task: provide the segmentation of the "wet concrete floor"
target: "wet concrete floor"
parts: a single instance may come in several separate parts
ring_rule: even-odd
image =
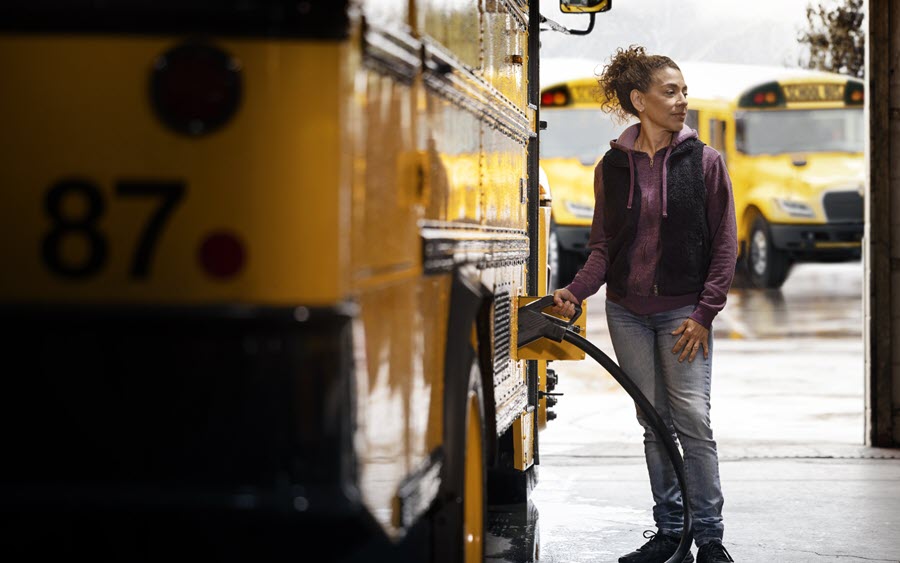
[[[737,562],[753,562],[900,561],[900,450],[868,448],[864,444],[864,351],[862,337],[862,263],[797,266],[781,290],[763,291],[734,287],[726,307],[714,323],[715,350],[712,395],[712,421],[718,444],[724,496],[725,545]],[[630,397],[590,358],[580,362],[556,362],[550,366],[560,374],[558,416],[541,435],[539,483],[527,505],[491,509],[492,535],[488,544],[488,562],[546,561],[564,563],[613,562],[645,541],[641,532],[653,528],[652,505],[639,429]],[[588,300],[588,338],[615,359],[607,333],[602,292]]]

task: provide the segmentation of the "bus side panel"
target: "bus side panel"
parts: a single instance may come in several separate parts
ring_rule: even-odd
[[[470,68],[478,70],[482,69],[482,46],[481,21],[482,15],[481,0],[418,0],[417,5],[417,19],[415,27],[421,35],[429,37],[442,45],[457,58]]]
[[[399,532],[393,501],[404,478],[421,468],[441,439],[444,347],[449,300],[449,276],[428,279],[408,279],[365,292],[360,295],[360,318],[355,327],[357,379],[357,428],[355,444],[360,470],[360,488],[364,501],[385,529],[393,533]]]
[[[429,179],[430,192],[425,219],[479,223],[482,218],[480,202],[481,179],[480,174],[480,154],[482,142],[478,118],[446,100],[431,93],[428,98],[430,136],[428,143],[434,147]]]
[[[346,122],[352,142],[345,147],[352,169],[352,220],[347,234],[352,242],[352,293],[360,311],[354,324],[357,427],[353,443],[359,462],[360,497],[379,524],[391,537],[400,538],[406,524],[399,504],[401,485],[430,464],[430,456],[442,443],[443,366],[449,299],[449,276],[428,278],[422,275],[422,244],[418,229],[431,194],[443,194],[445,201],[450,188],[432,185],[427,168],[438,161],[437,152],[423,147],[421,141],[425,107],[420,80],[408,64],[409,59],[379,52],[377,47],[387,41],[409,39],[403,27],[408,2],[364,3],[363,8],[372,37],[361,37],[361,60],[348,63],[353,89]]]
[[[527,225],[525,192],[527,179],[525,156],[521,143],[489,127],[483,127],[484,143],[484,164],[482,173],[484,180],[483,215],[490,224],[510,228],[525,229]]]
[[[420,259],[420,245],[417,234],[417,221],[421,215],[422,183],[418,166],[419,157],[415,143],[414,94],[412,87],[400,83],[392,77],[361,69],[356,80],[358,87],[354,94],[356,118],[350,120],[348,126],[357,127],[353,157],[354,184],[352,233],[353,245],[353,285],[363,288],[393,276],[410,275]]]
[[[527,32],[517,16],[512,14],[506,3],[494,0],[487,0],[484,18],[484,39],[485,47],[484,76],[498,91],[520,108],[527,107],[527,84],[525,72],[527,61]]]

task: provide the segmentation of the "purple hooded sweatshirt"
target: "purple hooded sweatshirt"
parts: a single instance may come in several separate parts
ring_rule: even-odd
[[[627,208],[632,206],[636,170],[640,186],[641,204],[637,230],[630,252],[630,271],[626,282],[627,296],[620,296],[607,289],[607,298],[637,315],[649,315],[693,305],[695,310],[689,317],[709,329],[717,313],[723,309],[734,276],[737,254],[735,211],[731,183],[723,158],[716,150],[708,146],[703,148],[702,165],[707,192],[706,213],[711,239],[711,262],[701,293],[675,296],[654,295],[652,290],[657,266],[661,256],[660,228],[667,215],[667,162],[673,148],[684,140],[698,137],[697,132],[686,125],[673,139],[672,143],[654,155],[653,167],[647,154],[633,149],[640,130],[640,123],[626,129],[611,145],[627,154],[631,171],[631,183]],[[594,179],[595,207],[589,245],[591,252],[585,264],[567,287],[580,302],[596,292],[605,283],[608,264],[607,236],[603,223],[604,194],[601,162],[596,166]]]

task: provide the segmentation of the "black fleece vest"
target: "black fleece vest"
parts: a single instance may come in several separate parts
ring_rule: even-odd
[[[706,189],[702,164],[704,144],[697,139],[687,139],[673,149],[667,161],[667,217],[662,217],[660,231],[661,257],[655,276],[656,293],[669,296],[684,295],[702,291],[710,263],[710,235],[706,214]],[[603,187],[605,195],[604,226],[608,243],[609,264],[606,281],[610,290],[622,297],[627,296],[626,283],[630,270],[630,250],[633,245],[641,208],[641,194],[636,171],[632,209],[627,209],[630,179],[628,157],[622,150],[612,148],[605,154],[602,161]]]

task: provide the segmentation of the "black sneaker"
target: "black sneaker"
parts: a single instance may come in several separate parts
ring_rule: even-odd
[[[734,560],[720,542],[716,541],[712,541],[700,547],[698,553],[698,563],[723,563],[734,562]]]
[[[647,529],[643,534],[645,538],[649,538],[649,541],[638,549],[619,558],[619,563],[664,563],[675,553],[680,542],[680,538],[678,537],[655,533]],[[683,560],[683,563],[694,563],[694,558],[689,550]]]

